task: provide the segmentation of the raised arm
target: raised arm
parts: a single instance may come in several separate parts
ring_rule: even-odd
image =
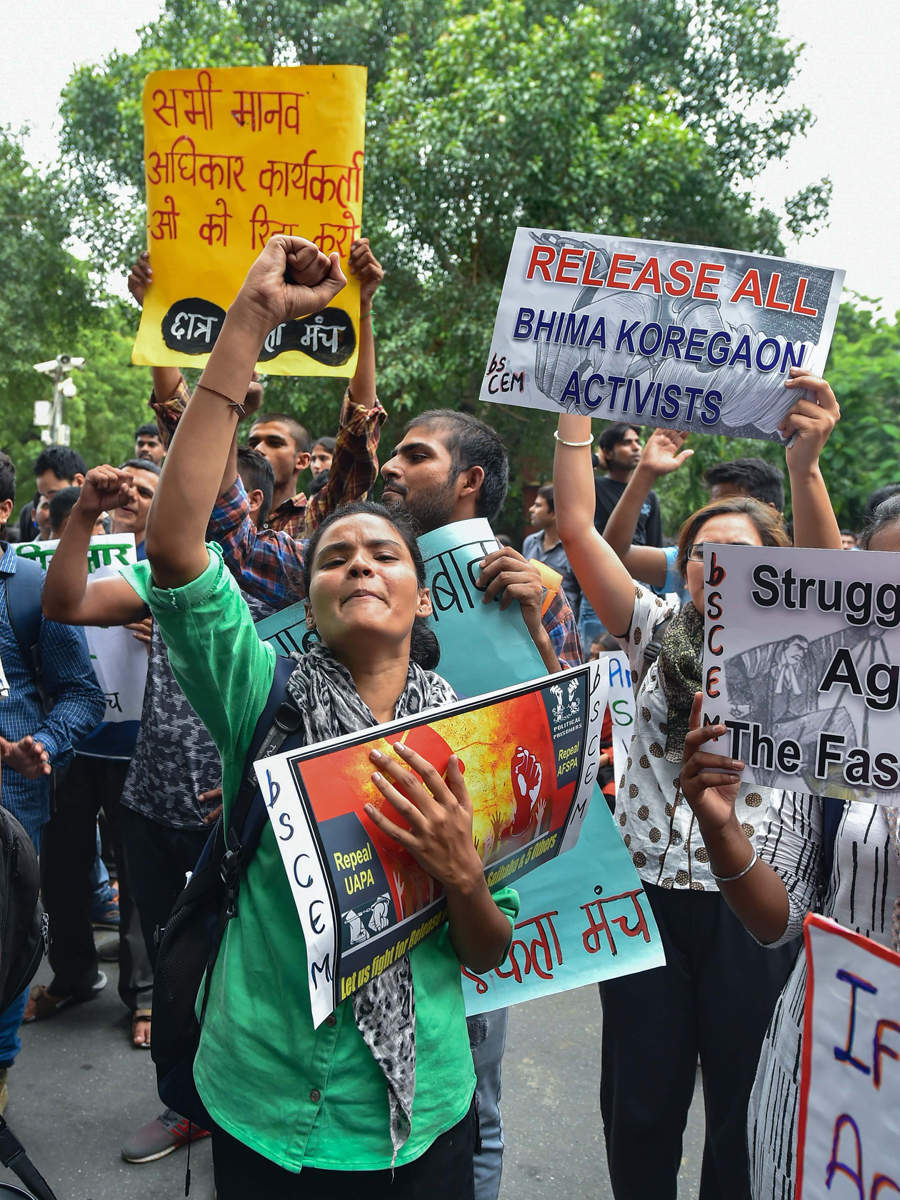
[[[805,373],[804,368],[791,368],[792,378],[784,384],[789,389],[803,390],[806,394],[795,403],[780,427],[781,435],[793,439],[785,454],[790,479],[795,545],[814,548],[842,549],[840,531],[820,467],[820,456],[825,444],[840,416],[840,409],[831,387],[825,380]]]
[[[337,254],[327,257],[312,243],[300,238],[277,235],[270,240],[250,270],[223,323],[222,330],[171,445],[148,522],[146,543],[156,585],[167,589],[182,586],[200,575],[209,562],[204,538],[210,514],[221,487],[223,471],[255,363],[267,333],[278,324],[323,309],[345,284]]]
[[[587,598],[602,622],[614,636],[624,636],[629,631],[634,610],[635,594],[633,579],[618,557],[593,526],[595,495],[590,447],[591,427],[590,417],[562,413],[559,418],[554,465],[554,501],[558,531],[570,564]]]
[[[104,512],[129,502],[133,497],[132,477],[129,472],[106,465],[91,468],[85,478],[79,498],[73,508],[56,550],[50,560],[42,594],[44,614],[53,621],[71,625],[120,625],[140,621],[146,614],[145,604],[123,578],[106,578],[89,581],[87,555],[90,540],[97,518]]]
[[[151,370],[153,382],[153,394],[156,401],[165,404],[176,398],[183,383],[183,377],[180,370],[173,366],[153,366]],[[153,274],[150,262],[149,251],[145,250],[131,268],[127,281],[129,291],[138,305],[142,308],[147,288],[152,284]],[[157,411],[158,424],[162,441],[167,445],[172,431],[165,421],[159,421],[159,412]]]
[[[308,499],[302,536],[309,537],[317,526],[339,506],[364,497],[378,478],[377,452],[381,425],[386,414],[377,399],[376,388],[374,339],[372,324],[372,306],[374,295],[383,278],[383,269],[372,252],[367,239],[359,239],[351,246],[350,269],[360,282],[360,336],[356,370],[347,389],[342,403],[332,464],[327,485]]]
[[[352,395],[355,402],[365,408],[372,408],[376,401],[375,364],[374,340],[372,322],[372,309],[374,296],[383,279],[384,271],[371,250],[368,238],[361,238],[352,243],[349,260],[350,269],[360,282],[360,336],[356,369],[350,385]]]
[[[676,470],[693,455],[693,450],[682,449],[688,434],[676,430],[656,429],[644,445],[640,462],[628,481],[622,494],[607,521],[602,535],[622,561],[632,576],[656,587],[664,586],[667,573],[667,563],[665,551],[659,547],[634,544],[633,539],[643,505],[659,478]]]

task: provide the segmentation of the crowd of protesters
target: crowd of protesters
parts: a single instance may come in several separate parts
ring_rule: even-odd
[[[106,984],[93,934],[99,924],[118,929],[118,987],[135,1049],[151,1048],[157,937],[220,812],[232,812],[254,729],[273,683],[274,651],[257,637],[252,622],[304,599],[312,645],[296,662],[285,691],[309,743],[449,703],[417,536],[473,516],[498,521],[513,465],[492,427],[457,409],[430,410],[393,429],[390,452],[378,454],[388,415],[377,396],[372,306],[383,272],[366,239],[354,243],[348,262],[361,288],[359,355],[333,433],[311,436],[298,415],[260,411],[263,391],[254,369],[265,334],[279,323],[318,311],[345,286],[340,263],[303,239],[279,236],[267,244],[234,302],[192,397],[177,367],[152,368],[152,421],[136,429],[133,459],[90,467],[71,449],[51,445],[34,462],[35,493],[13,522],[16,481],[11,459],[0,454],[0,736],[3,805],[19,818],[39,851],[52,976],[0,1015],[0,1110],[6,1103],[21,1021],[46,1021],[97,996]],[[698,1059],[702,1069],[706,1124],[701,1200],[793,1195],[802,916],[814,908],[895,949],[900,871],[897,810],[845,803],[831,866],[822,852],[822,804],[816,797],[749,788],[710,742],[721,727],[696,728],[703,631],[703,542],[900,551],[900,484],[872,496],[861,535],[837,527],[820,464],[840,410],[828,384],[796,368],[786,386],[796,397],[782,427],[793,522],[788,536],[783,471],[758,457],[719,462],[705,472],[710,501],[686,518],[673,544],[664,544],[658,488],[692,456],[686,434],[618,423],[603,428],[593,457],[590,418],[565,414],[558,421],[554,478],[536,489],[522,554],[505,542],[481,563],[480,588],[518,610],[549,673],[622,646],[639,682],[636,731],[622,776],[605,790],[660,929],[667,965],[602,983],[603,1035],[600,1099],[611,1181],[616,1200],[674,1198]],[[483,973],[503,962],[519,906],[514,889],[488,890],[472,837],[470,794],[454,758],[443,778],[408,749],[395,761],[373,752],[373,781],[410,828],[370,813],[444,888],[449,922],[313,1028],[294,907],[271,829],[248,869],[246,894],[213,973],[194,1075],[213,1127],[204,1130],[168,1107],[137,1130],[122,1130],[124,1159],[144,1165],[211,1134],[218,1196],[376,1196],[497,1199],[504,1149],[499,1097],[507,1010],[465,1020],[459,966]],[[104,723],[105,701],[88,657],[83,626],[125,626],[148,655],[141,722],[125,742]],[[48,702],[11,619],[18,556],[10,542],[58,539],[43,585],[39,651]],[[132,534],[138,562],[114,575],[89,579],[86,550],[100,533]],[[855,889],[881,889],[893,904],[862,906],[839,869],[852,856]],[[128,286],[139,305],[153,276],[147,253],[133,267]],[[260,1031],[278,1026],[278,1046]]]

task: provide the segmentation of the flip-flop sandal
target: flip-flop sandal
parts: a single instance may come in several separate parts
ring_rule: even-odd
[[[26,1014],[23,1018],[23,1023],[45,1020],[57,1015],[63,1008],[95,999],[106,984],[106,976],[100,972],[96,981],[88,991],[71,993],[64,996],[57,996],[50,992],[46,986],[40,984],[33,987],[30,993]]]
[[[132,1014],[131,1023],[131,1041],[133,1048],[149,1050],[151,1047],[150,1035],[146,1035],[143,1041],[139,1041],[135,1040],[136,1027],[140,1023],[150,1024],[152,1017],[152,1011],[148,1009],[139,1009]]]

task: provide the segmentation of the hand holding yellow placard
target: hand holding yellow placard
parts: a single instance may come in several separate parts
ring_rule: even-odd
[[[331,306],[317,315],[279,325],[267,337],[258,366],[265,374],[351,376],[355,368],[359,318],[359,287],[346,268],[352,242],[361,235],[366,69],[358,66],[302,66],[175,70],[153,73],[146,79],[143,95],[148,244],[153,268],[153,284],[147,290],[132,361],[147,365],[203,366],[221,328],[225,312],[257,254],[273,234],[284,233],[308,237],[328,253],[338,251],[350,282]]]

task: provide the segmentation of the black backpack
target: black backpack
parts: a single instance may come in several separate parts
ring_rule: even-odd
[[[296,662],[279,655],[267,703],[257,723],[245,765],[244,780],[233,806],[227,830],[221,816],[203,850],[189,881],[178,898],[163,931],[158,931],[159,943],[154,977],[152,1058],[156,1066],[158,1093],[165,1104],[204,1129],[215,1125],[194,1087],[193,1066],[209,995],[212,972],[227,924],[237,913],[239,885],[269,817],[253,769],[253,762],[278,752],[299,726],[299,713],[285,701],[285,687]],[[202,984],[203,991],[199,1017],[194,1009]]]
[[[4,808],[0,808],[0,1011],[4,1011],[31,981],[37,970],[46,948],[47,919],[39,899],[40,875],[37,854],[29,836],[16,818]]]

